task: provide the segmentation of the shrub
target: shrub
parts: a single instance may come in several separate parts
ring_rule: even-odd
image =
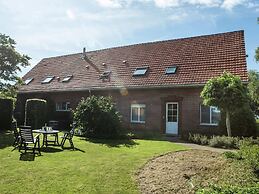
[[[29,99],[26,101],[25,110],[25,125],[28,125],[32,127],[32,129],[34,129],[41,128],[46,122],[47,104],[45,100],[39,99]]]
[[[242,186],[233,186],[227,185],[221,186],[213,185],[208,188],[198,190],[196,193],[199,194],[258,194],[259,192],[259,184],[255,184],[257,185],[246,186],[240,187]]]
[[[11,127],[12,120],[13,108],[13,100],[11,99],[4,99],[0,98],[0,116],[1,120],[0,125],[0,129],[4,130],[12,128]]]
[[[207,136],[199,134],[193,134],[189,133],[189,141],[193,142],[194,143],[204,145],[208,145],[209,139]]]
[[[238,148],[239,143],[239,139],[238,137],[234,137],[220,136],[214,136],[209,140],[209,144],[211,147],[226,148]]]
[[[82,99],[74,112],[74,119],[80,129],[81,128],[84,135],[88,137],[103,138],[113,138],[118,137],[121,128],[121,124],[119,112],[117,111],[113,102],[112,101],[111,97],[105,97],[101,96],[99,97],[95,96],[91,96],[86,99]]]
[[[241,157],[243,159],[252,167],[255,172],[259,175],[259,145],[246,145],[244,144],[240,146],[239,154]]]
[[[245,106],[238,109],[233,112],[230,116],[231,126],[232,132],[232,136],[237,136],[241,137],[242,136],[247,137],[252,136],[256,136],[256,127],[257,129],[256,122],[254,116],[254,114],[251,109],[249,105],[245,105]],[[221,115],[221,119],[219,125],[220,130],[226,130],[226,126],[225,119],[226,115],[225,112],[222,112]]]

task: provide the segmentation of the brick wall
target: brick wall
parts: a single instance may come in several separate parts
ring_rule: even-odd
[[[194,131],[211,134],[218,134],[217,127],[209,126],[200,126],[200,105],[201,101],[200,96],[201,88],[176,88],[172,89],[139,89],[123,91],[116,90],[104,91],[67,92],[51,93],[18,94],[18,98],[16,112],[20,112],[21,119],[23,117],[24,105],[27,98],[42,98],[53,103],[49,103],[49,109],[53,111],[55,116],[62,113],[55,112],[55,102],[69,101],[73,110],[76,107],[82,97],[86,97],[90,95],[107,95],[112,96],[117,105],[118,110],[121,112],[124,127],[139,131],[150,131],[154,132],[165,133],[165,119],[166,115],[165,106],[165,102],[178,102],[179,106],[179,135],[185,135],[192,131]],[[130,123],[131,104],[135,103],[146,104],[146,120],[144,124]]]

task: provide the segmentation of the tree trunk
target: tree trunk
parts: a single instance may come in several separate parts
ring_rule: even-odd
[[[226,112],[226,121],[227,133],[230,138],[231,136],[231,130],[230,117],[230,113],[228,109]]]

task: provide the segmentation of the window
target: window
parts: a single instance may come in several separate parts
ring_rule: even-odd
[[[131,122],[134,123],[145,123],[145,109],[147,107],[143,104],[132,104],[131,107]]]
[[[164,73],[169,74],[175,74],[177,69],[177,67],[175,66],[170,66],[172,67],[167,67],[166,70],[166,72]]]
[[[70,102],[57,102],[56,105],[56,111],[70,111]]]
[[[34,79],[32,78],[28,78],[23,82],[27,85]]]
[[[54,79],[54,76],[48,76],[41,82],[42,84],[49,83]]]
[[[64,82],[69,82],[70,80],[73,76],[72,75],[68,75],[61,81]]]
[[[220,121],[220,111],[217,107],[211,106],[207,106],[201,105],[200,108],[200,122],[201,124],[212,125],[218,125],[219,119]]]
[[[138,76],[145,75],[147,73],[148,67],[144,67],[140,68],[136,68],[133,74],[133,76]]]
[[[100,75],[100,79],[108,79],[111,73],[111,71],[105,71]]]

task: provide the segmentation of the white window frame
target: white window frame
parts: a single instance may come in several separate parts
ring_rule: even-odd
[[[56,102],[56,111],[59,112],[67,112],[71,110],[71,108],[67,108],[70,106],[70,102],[66,101],[67,102]],[[58,108],[61,107],[62,108],[62,103],[66,103],[66,109],[60,109]],[[61,104],[61,106],[57,105],[60,104]]]
[[[200,126],[201,125],[216,126],[220,125],[218,124],[220,123],[212,123],[212,110],[213,108],[217,108],[218,109],[217,107],[213,106],[209,106],[210,108],[210,123],[203,123],[201,122],[202,120],[202,111],[201,110],[202,104],[200,104]]]
[[[140,108],[145,108],[145,119],[146,121],[146,105],[144,104],[131,104],[131,116],[130,114],[131,119],[131,123],[145,123],[145,121],[141,121],[140,120]],[[138,120],[132,120],[132,115],[133,111],[132,110],[133,108],[137,108],[138,110]]]

